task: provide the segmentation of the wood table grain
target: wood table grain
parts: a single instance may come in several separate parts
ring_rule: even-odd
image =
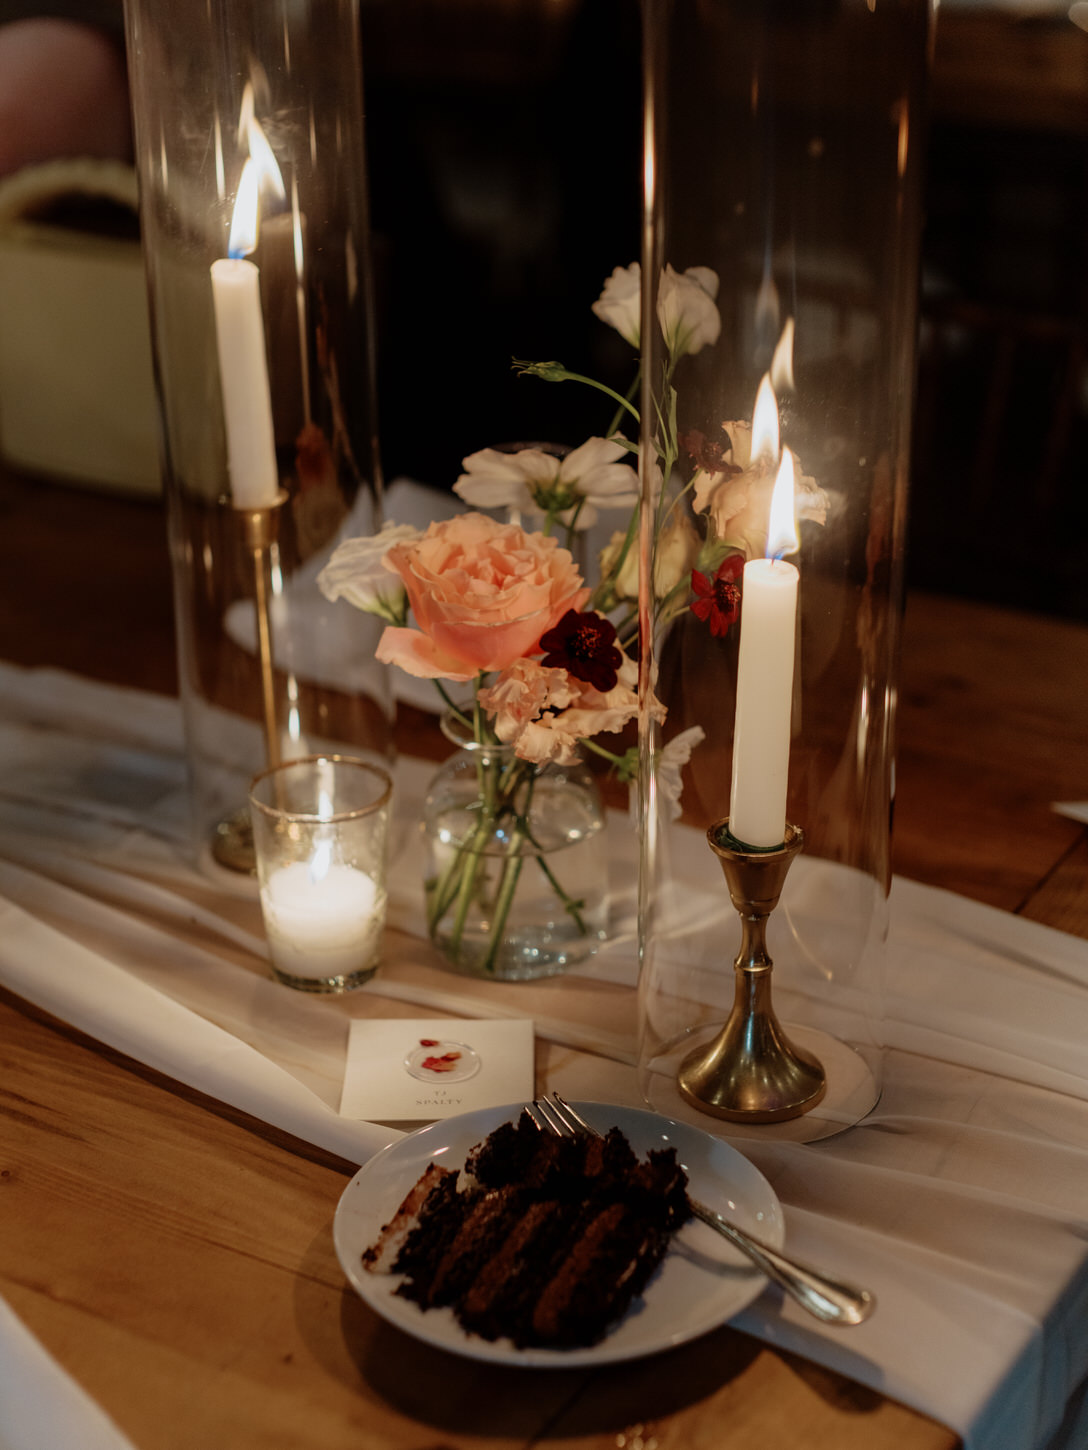
[[[757,1450],[945,1450],[960,1444],[951,1430],[844,1379],[724,1327],[694,1343],[637,1364],[539,1374],[456,1359],[417,1343],[381,1322],[347,1289],[333,1250],[330,1220],[351,1166],[149,1071],[0,992],[0,1292],[50,1351],[108,1411],[140,1450],[449,1449],[679,1450],[702,1445]],[[901,684],[895,862],[899,872],[1088,937],[1088,836],[1049,809],[1056,799],[1088,799],[1088,735],[1082,711],[1088,672],[1088,629],[1024,614],[918,595],[907,610]],[[158,506],[82,493],[0,472],[0,659],[71,669],[103,680],[171,691],[174,677],[169,568]]]

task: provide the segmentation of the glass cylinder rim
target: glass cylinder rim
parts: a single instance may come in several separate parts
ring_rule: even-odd
[[[361,818],[379,811],[388,805],[393,791],[393,780],[384,769],[360,758],[341,754],[321,753],[296,758],[262,770],[251,779],[247,793],[250,806],[270,820],[290,819],[304,824],[323,825],[337,824]],[[377,778],[385,786],[380,796],[365,805],[337,811],[327,815],[309,811],[298,811],[268,804],[256,798],[254,792],[262,782],[301,766],[312,767],[322,763],[346,766],[359,769]]]

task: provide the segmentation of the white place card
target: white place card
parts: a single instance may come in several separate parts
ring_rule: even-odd
[[[534,1094],[534,1037],[532,1020],[429,1019],[425,1020],[353,1020],[350,1025],[347,1061],[340,1107],[340,1116],[384,1122],[438,1120],[481,1108],[531,1100]]]

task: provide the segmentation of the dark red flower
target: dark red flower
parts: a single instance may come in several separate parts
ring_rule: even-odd
[[[733,552],[722,562],[712,579],[697,571],[692,571],[691,582],[695,597],[690,609],[701,621],[709,622],[711,633],[716,637],[724,637],[739,615],[741,600],[741,587],[739,581],[744,565],[743,555]]]
[[[563,668],[576,678],[605,693],[617,685],[617,672],[623,660],[622,652],[615,644],[617,630],[609,620],[592,611],[581,612],[571,609],[564,614],[556,626],[541,636],[539,646],[545,653],[542,663],[545,667]]]
[[[721,439],[710,440],[699,430],[693,430],[679,437],[680,444],[692,459],[698,468],[710,473],[722,473],[733,475],[743,472],[741,468],[726,459],[725,455],[732,451],[732,441],[728,433],[723,431]]]

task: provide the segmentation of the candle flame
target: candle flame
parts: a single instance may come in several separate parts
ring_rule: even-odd
[[[795,478],[794,456],[788,446],[783,452],[772,495],[765,557],[776,559],[797,551],[799,544],[795,518],[795,504],[794,500]]]
[[[259,176],[254,162],[250,157],[244,164],[239,184],[234,207],[228,245],[228,255],[233,258],[245,257],[255,249],[257,240],[259,205]]]
[[[751,460],[753,464],[761,460],[773,466],[780,457],[779,417],[777,403],[769,375],[765,374],[759,386],[753,416],[751,444]]]
[[[248,151],[240,179],[233,212],[227,253],[234,258],[244,257],[256,249],[258,236],[261,197],[269,192],[281,201],[286,199],[286,191],[280,169],[264,131],[255,117],[252,85],[247,83],[243,94],[239,122],[239,142],[244,141]]]
[[[770,373],[771,384],[777,395],[794,391],[795,386],[793,370],[794,318],[788,317],[784,325],[772,358]]]

